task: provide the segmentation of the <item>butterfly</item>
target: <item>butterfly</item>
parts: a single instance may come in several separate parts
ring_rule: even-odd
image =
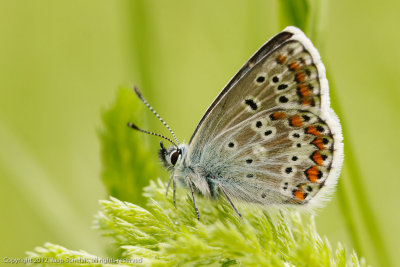
[[[342,129],[338,118],[330,106],[329,89],[324,67],[317,50],[301,30],[293,26],[289,26],[266,42],[244,65],[219,94],[201,119],[188,144],[180,144],[174,133],[144,98],[135,86],[136,94],[170,131],[175,141],[162,135],[141,129],[132,123],[127,124],[131,128],[166,139],[174,145],[166,149],[160,141],[159,156],[164,165],[171,173],[166,190],[173,184],[173,199],[176,207],[175,194],[177,182],[189,188],[198,220],[200,216],[196,202],[195,193],[216,198],[224,196],[238,215],[242,216],[234,203],[241,202],[265,206],[321,206],[334,189],[342,166],[343,156]]]

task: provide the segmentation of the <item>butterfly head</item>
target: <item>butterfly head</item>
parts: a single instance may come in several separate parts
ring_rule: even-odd
[[[179,164],[182,163],[183,157],[186,151],[186,145],[172,146],[167,149],[164,146],[162,141],[160,141],[159,157],[162,162],[164,166],[164,167],[168,169],[173,168],[177,165],[181,165]]]

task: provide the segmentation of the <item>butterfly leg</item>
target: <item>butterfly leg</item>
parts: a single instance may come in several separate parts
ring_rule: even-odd
[[[241,213],[240,213],[231,200],[228,195],[225,191],[224,189],[220,184],[219,187],[224,194],[230,204],[235,211],[239,216],[240,217],[242,217]]]
[[[197,216],[197,218],[200,222],[200,215],[196,202],[194,192],[193,186],[191,181],[188,177],[184,178],[186,179],[186,183],[188,184],[191,191],[194,206]]]
[[[173,179],[174,174],[173,171],[170,175],[170,178],[169,178],[166,190],[166,197],[168,197],[168,193],[171,182]],[[175,189],[174,192],[175,194]]]
[[[172,181],[173,185],[173,201],[175,208],[177,208],[176,203],[176,184],[175,180]]]

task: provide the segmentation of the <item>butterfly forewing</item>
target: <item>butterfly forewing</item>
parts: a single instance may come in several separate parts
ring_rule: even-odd
[[[320,61],[318,53],[302,32],[295,28],[290,27],[273,38],[258,51],[243,67],[216,99],[201,121],[190,142],[187,158],[188,165],[200,167],[217,184],[225,188],[228,194],[234,198],[249,202],[265,204],[282,204],[286,203],[301,204],[310,202],[327,184],[335,184],[336,176],[332,168],[341,165],[341,130],[336,117],[329,107],[329,99],[324,67]]]
[[[249,72],[249,70],[253,68],[255,64],[261,61],[265,56],[267,54],[274,49],[280,45],[285,41],[293,36],[293,33],[287,31],[283,31],[272,38],[259,49],[243,66],[238,72],[229,82],[222,91],[213,102],[201,119],[192,136],[189,143],[191,143],[195,136],[197,136],[197,132],[203,124],[203,121],[207,118],[209,114],[223,97],[231,90],[232,86]]]

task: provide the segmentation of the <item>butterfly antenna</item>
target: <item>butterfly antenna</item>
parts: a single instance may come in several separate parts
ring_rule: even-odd
[[[132,123],[130,122],[126,125],[129,127],[138,131],[148,134],[160,137],[164,139],[169,141],[170,142],[175,146],[177,147],[177,144],[172,140],[171,139],[160,134],[155,133],[145,130],[139,128],[135,125]]]
[[[174,138],[177,144],[179,145],[179,142],[171,128],[169,126],[160,116],[154,109],[146,100],[142,95],[139,90],[135,85],[134,88],[135,92],[139,98],[153,113],[163,124],[170,132]],[[152,133],[153,135],[157,135],[157,134]],[[170,140],[168,139],[164,137],[165,139]],[[157,136],[159,136],[162,137],[159,135]]]

